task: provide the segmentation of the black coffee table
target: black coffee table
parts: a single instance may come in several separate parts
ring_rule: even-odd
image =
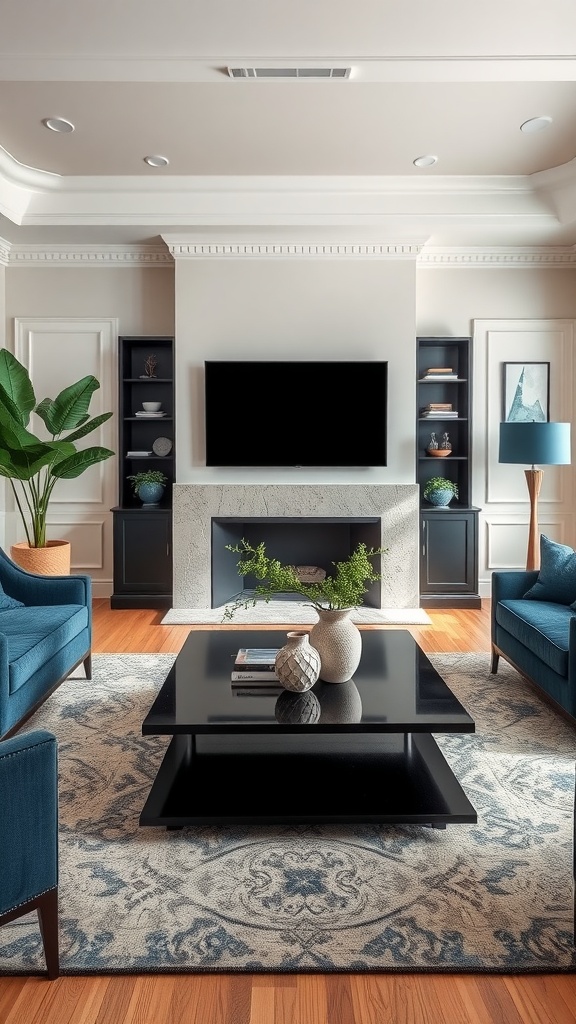
[[[228,630],[191,631],[143,724],[142,734],[173,736],[140,817],[140,824],[172,828],[201,824],[382,823],[415,823],[443,827],[448,823],[476,823],[477,815],[431,734],[474,732],[474,722],[406,630],[364,630],[361,662],[352,682],[335,685],[318,681],[310,692],[319,701],[320,717],[314,725],[294,719],[301,705],[284,691],[233,691],[229,677],[238,647],[282,647],[286,639],[286,631]]]

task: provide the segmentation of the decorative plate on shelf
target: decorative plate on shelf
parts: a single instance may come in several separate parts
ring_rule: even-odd
[[[172,449],[172,441],[166,437],[157,437],[153,443],[153,452],[158,456],[163,457],[168,455]]]

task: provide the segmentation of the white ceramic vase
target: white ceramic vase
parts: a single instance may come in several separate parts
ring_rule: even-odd
[[[275,670],[280,682],[285,689],[296,692],[302,692],[311,688],[318,679],[320,670],[320,657],[318,652],[310,643],[309,632],[293,631],[287,633],[287,644],[277,653],[275,661]]]
[[[362,647],[361,633],[358,628],[350,619],[352,608],[334,610],[316,609],[319,619],[310,632],[310,642],[319,653],[321,662],[320,677],[324,682],[339,683],[351,679],[360,662]]]

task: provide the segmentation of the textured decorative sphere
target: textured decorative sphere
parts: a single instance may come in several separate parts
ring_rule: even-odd
[[[314,724],[319,720],[321,712],[321,706],[315,694],[309,691],[301,693],[285,690],[277,698],[275,709],[275,717],[280,724]]]
[[[285,689],[297,692],[304,692],[314,685],[318,678],[320,670],[320,657],[316,649],[310,645],[308,632],[294,632],[287,633],[287,644],[277,653],[275,661],[275,670],[280,682]]]
[[[435,506],[448,506],[453,496],[452,490],[447,489],[432,492],[426,496],[426,500],[431,504]]]

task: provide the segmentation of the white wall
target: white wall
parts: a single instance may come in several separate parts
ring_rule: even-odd
[[[498,465],[498,426],[502,416],[502,362],[525,361],[550,361],[550,419],[571,423],[574,415],[574,346],[576,310],[576,275],[574,270],[530,269],[456,269],[419,271],[418,275],[417,334],[471,334],[474,348],[473,407],[473,503],[479,507],[479,566],[480,594],[489,597],[492,570],[524,568],[528,541],[529,497],[522,467]],[[542,490],[538,504],[540,532],[576,548],[576,437],[573,437],[573,466],[545,468]]]
[[[472,335],[474,319],[519,318],[576,318],[576,273],[575,269],[501,268],[480,269],[463,266],[458,268],[434,269],[419,268],[417,272],[416,291],[416,319],[418,335]]]
[[[37,396],[51,395],[91,372],[102,383],[91,404],[91,414],[110,409],[117,411],[117,339],[108,332],[104,341],[98,332],[98,322],[112,319],[119,335],[174,335],[174,267],[60,267],[8,267],[5,272],[5,344],[28,366],[31,359],[31,373]],[[90,573],[95,596],[109,596],[112,591],[112,516],[110,510],[118,499],[117,458],[112,458],[88,471],[75,481],[58,484],[51,503],[48,524],[49,538],[71,539],[73,571]],[[9,484],[2,489],[7,514],[2,517],[2,546],[6,548],[23,537],[20,519],[14,510]],[[101,443],[117,452],[118,420],[114,416],[104,428],[106,436],[89,438],[90,443]],[[44,322],[26,330],[16,348],[15,321],[27,323],[37,318]],[[53,347],[52,362],[45,357],[47,343]],[[71,333],[71,322],[77,324]]]
[[[328,470],[313,475],[322,482],[407,483],[415,480],[415,335],[473,335],[476,321],[500,319],[576,319],[576,274],[572,269],[450,268],[417,268],[413,260],[347,258],[272,258],[178,258],[174,267],[78,266],[0,266],[0,323],[5,323],[5,344],[14,347],[14,317],[117,317],[120,335],[175,334],[177,366],[177,469],[179,482],[247,482],[252,480],[310,482],[312,474],[304,471],[242,472],[207,470],[203,463],[202,363],[209,358],[346,358],[389,359],[389,466],[385,469],[340,473]],[[107,539],[106,570],[89,570],[95,580],[95,592],[103,596],[111,591],[111,542]],[[486,423],[475,418],[474,459],[484,459]],[[576,538],[563,510],[562,517],[564,542],[576,545]],[[116,459],[105,464],[116,494]],[[519,537],[527,521],[527,503],[518,512]],[[489,561],[481,563],[481,578],[489,580]],[[476,361],[486,362],[486,352],[475,351]],[[483,505],[483,494],[475,493],[476,504]],[[510,568],[517,557],[515,541]],[[485,401],[476,391],[476,403]],[[0,533],[4,523],[0,506]]]
[[[415,261],[315,257],[310,259],[270,257],[260,258],[183,258],[176,261],[177,471],[178,482],[302,482],[407,483],[415,480],[414,434],[415,386]],[[388,360],[389,397],[388,408],[388,467],[360,470],[207,470],[204,459],[203,393],[203,361],[209,359],[260,359],[343,359]],[[294,395],[275,395],[270,414],[295,415]],[[300,412],[310,419],[310,430],[324,429],[321,394],[316,405]],[[251,420],[248,413],[243,429],[265,430],[265,418],[260,415]],[[357,426],[357,444],[362,446],[362,428]],[[343,415],[347,397],[341,397]]]

